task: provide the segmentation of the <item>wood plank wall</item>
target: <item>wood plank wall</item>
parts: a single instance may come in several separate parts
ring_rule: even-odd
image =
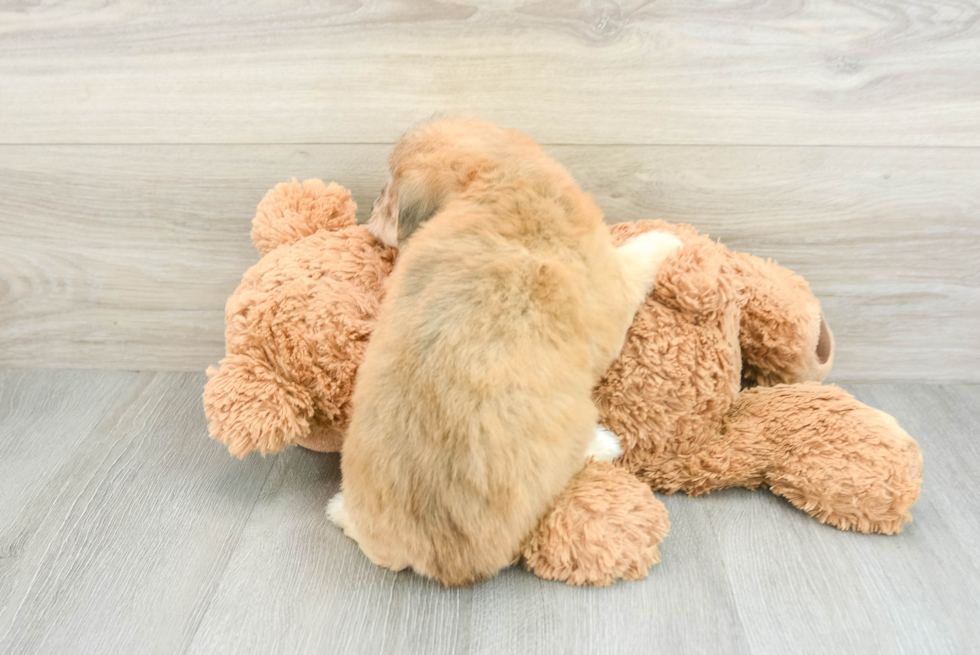
[[[776,259],[806,276],[823,303],[838,340],[836,380],[980,380],[980,1],[694,2],[340,2],[166,3],[133,1],[0,4],[0,366],[195,370],[217,361],[223,353],[222,305],[256,255],[248,240],[249,222],[265,189],[292,177],[333,179],[351,188],[364,213],[383,182],[386,151],[405,127],[436,112],[466,112],[526,130],[567,166],[613,221],[653,217],[692,224],[736,248]]]

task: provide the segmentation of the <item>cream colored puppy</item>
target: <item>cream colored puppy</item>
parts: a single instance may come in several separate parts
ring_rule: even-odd
[[[587,452],[612,460],[620,451],[616,436],[596,428],[597,412],[590,398],[593,386],[618,354],[636,310],[653,287],[658,263],[681,242],[664,233],[647,233],[616,250],[600,211],[566,171],[525,135],[484,122],[456,119],[423,124],[400,139],[390,160],[391,178],[375,206],[368,228],[388,244],[403,246],[355,385],[352,422],[342,452],[342,492],[331,501],[329,515],[375,564],[397,570],[408,566],[447,585],[464,585],[487,578],[516,560],[521,543],[572,476],[582,468]]]

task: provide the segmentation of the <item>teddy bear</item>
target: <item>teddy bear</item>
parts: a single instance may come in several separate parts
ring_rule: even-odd
[[[392,269],[397,250],[385,247],[364,228],[356,225],[355,206],[349,191],[334,183],[325,186],[320,180],[308,180],[301,184],[294,180],[271,189],[258,206],[250,237],[262,257],[247,273],[225,307],[226,356],[218,369],[209,368],[204,400],[211,436],[227,444],[231,453],[241,458],[253,450],[265,455],[295,444],[323,452],[339,452],[350,417],[350,399],[357,367],[362,358],[384,291],[384,282]]]
[[[805,279],[771,261],[730,250],[688,226],[649,220],[610,226],[617,245],[646,230],[674,233],[684,244],[662,263],[655,290],[638,311],[619,357],[593,391],[602,424],[621,438],[623,453],[614,463],[587,461],[525,541],[520,558],[526,568],[542,578],[595,585],[642,578],[660,557],[660,546],[669,529],[668,512],[652,492],[698,495],[726,487],[768,488],[820,521],[842,529],[892,534],[902,530],[922,484],[922,458],[917,443],[887,414],[863,404],[838,387],[822,384],[833,363],[834,337]],[[226,356],[217,368],[209,368],[203,400],[211,434],[239,458],[255,450],[264,455],[294,444],[325,452],[340,451],[350,416],[352,387],[397,254],[355,223],[356,206],[347,190],[335,183],[293,181],[275,186],[259,204],[251,235],[262,259],[248,271],[226,306]]]

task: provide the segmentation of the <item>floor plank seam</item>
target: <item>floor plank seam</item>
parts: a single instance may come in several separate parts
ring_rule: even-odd
[[[711,530],[711,534],[719,555],[718,559],[727,585],[728,594],[735,611],[735,615],[738,620],[738,626],[744,641],[745,646],[749,655],[755,655],[757,651],[754,648],[748,633],[742,613],[742,604],[738,602],[735,589],[735,584],[730,572],[728,564],[724,556],[725,550],[720,542],[718,529],[710,513],[705,511],[704,513]]]
[[[14,628],[25,604],[36,586],[45,561],[54,544],[58,542],[58,556],[63,552],[65,541],[61,536],[66,525],[71,518],[78,503],[82,499],[93,480],[89,479],[84,485],[68,508],[61,522],[54,531],[52,537],[38,561],[38,567],[35,571],[22,596],[17,608],[12,614],[8,628],[0,643],[7,640]],[[102,430],[102,422],[110,413],[118,412],[114,424],[104,432],[111,435],[119,426],[126,415],[125,408],[128,404],[124,402],[118,406],[109,406],[102,415],[95,423],[88,436]],[[134,400],[140,397],[159,375],[153,374],[129,397]],[[70,479],[65,481],[57,497],[59,498],[64,494],[65,488],[73,481]],[[86,509],[76,521],[76,525],[83,518],[87,510],[87,505]],[[96,485],[96,493],[106,478],[105,477]],[[117,461],[125,454],[125,450],[116,460]],[[46,579],[52,572],[48,569]],[[106,477],[112,469],[111,467],[106,472]],[[58,503],[52,503],[52,507],[56,507]]]
[[[204,621],[210,610],[224,580],[229,566],[235,554],[241,546],[244,535],[257,505],[268,485],[275,467],[281,456],[277,454],[269,467],[257,494],[256,494],[251,507],[241,524],[235,539],[234,547],[230,548],[219,573],[216,577],[216,581],[187,642],[186,648],[182,651],[183,655],[187,655],[193,647]]]
[[[25,590],[17,607],[12,614],[8,625],[8,629],[0,639],[0,643],[5,643],[10,636],[17,622],[17,619],[29,597],[32,589],[34,589],[35,585],[43,567],[41,565],[47,558],[48,554],[56,542],[63,543],[57,538],[72,512],[76,503],[79,501],[77,497],[65,514],[64,518],[60,524],[38,560],[39,564]],[[66,480],[62,486],[55,500],[60,499],[63,495],[67,486],[71,483],[71,480]],[[58,507],[57,502],[51,503],[51,508]],[[42,521],[39,525],[43,525]]]
[[[384,618],[382,624],[382,640],[378,651],[379,655],[383,655],[385,651],[384,648],[388,638],[389,626],[389,620],[393,603],[395,587],[397,583],[397,578],[398,574],[394,573],[392,577],[392,583],[390,588],[386,605]],[[385,570],[384,575],[388,577],[388,570]]]

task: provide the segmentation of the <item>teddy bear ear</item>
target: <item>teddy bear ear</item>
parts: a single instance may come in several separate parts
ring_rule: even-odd
[[[257,249],[264,255],[281,245],[293,243],[320,230],[336,231],[356,224],[355,214],[357,207],[347,189],[335,183],[326,185],[319,179],[308,179],[301,184],[294,179],[288,183],[281,183],[269,191],[258,205],[257,212],[252,224],[251,237]]]

